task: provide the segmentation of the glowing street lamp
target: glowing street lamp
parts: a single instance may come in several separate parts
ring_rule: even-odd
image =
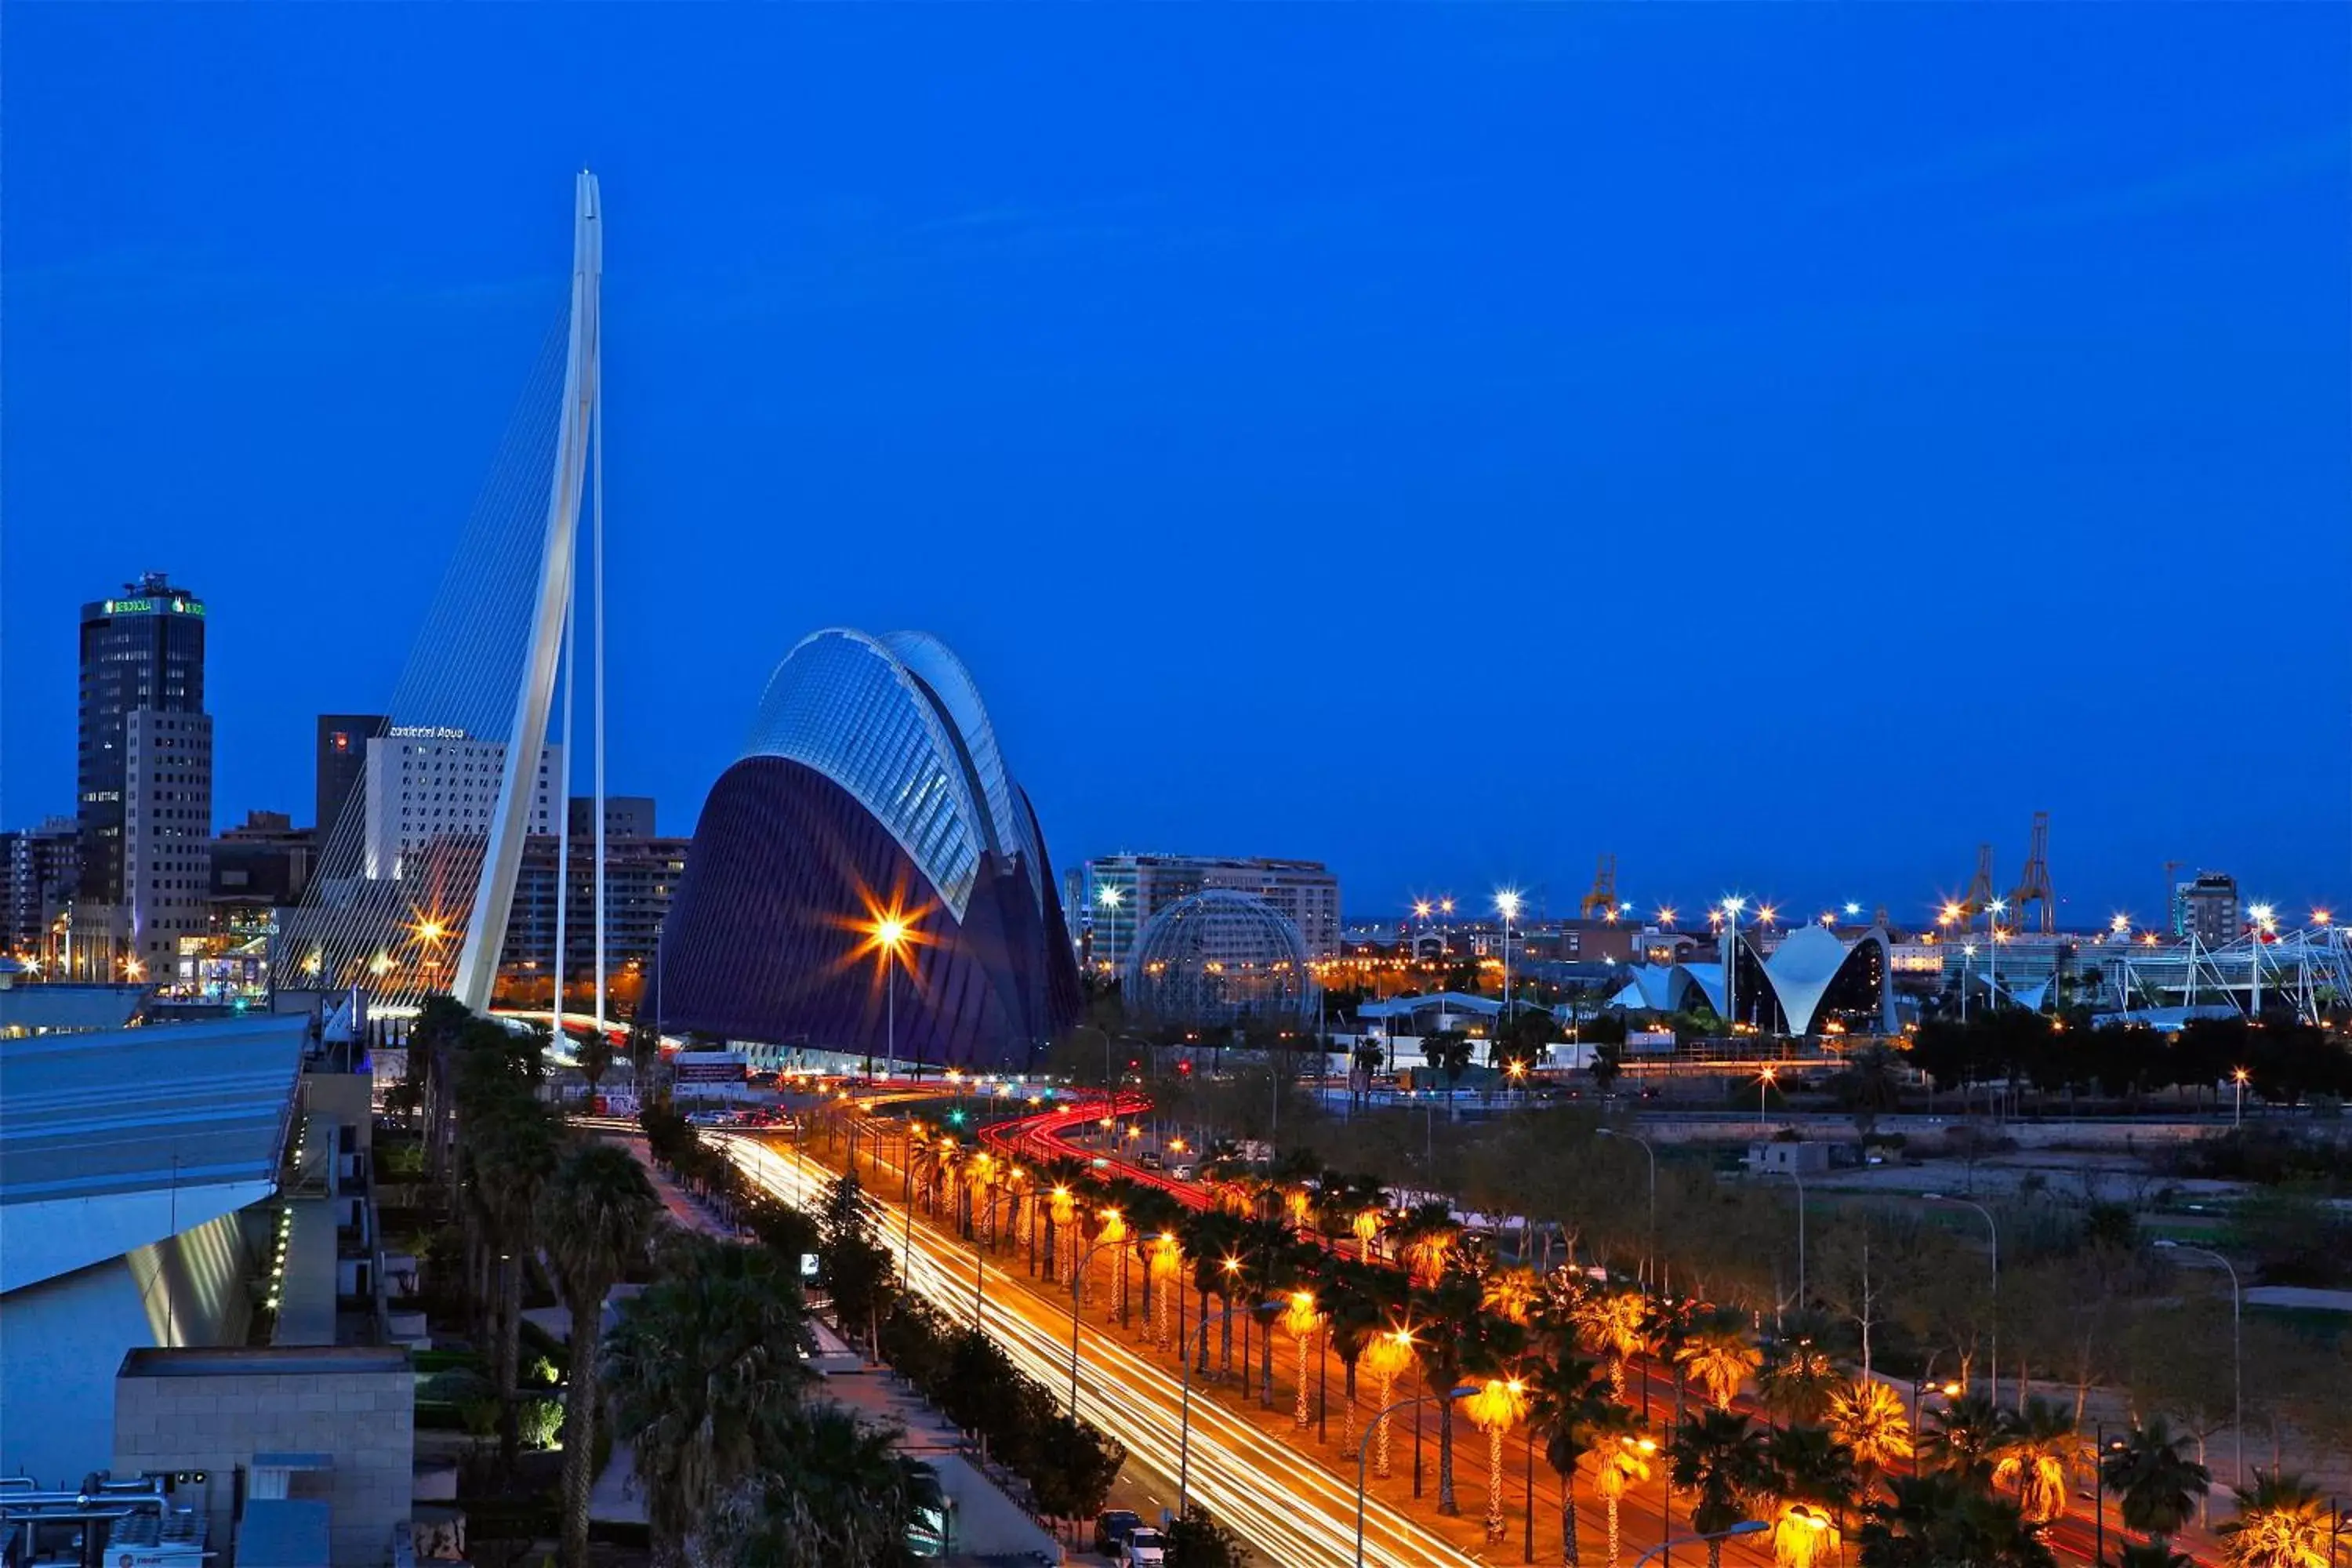
[[[1769,1089],[1777,1081],[1777,1067],[1768,1063],[1762,1068],[1759,1077],[1759,1131],[1760,1135],[1764,1131],[1768,1115],[1766,1099]]]
[[[1860,915],[1862,907],[1858,901],[1849,900],[1843,905],[1844,914],[1851,919]]]
[[[895,1076],[895,977],[902,952],[910,938],[909,923],[899,913],[890,912],[877,917],[870,930],[871,937],[886,972],[886,1050],[885,1079]],[[866,1063],[867,1077],[873,1077],[870,1052]]]
[[[2242,1127],[2244,1092],[2251,1075],[2247,1068],[2241,1066],[2234,1068],[2231,1075],[2235,1088],[2235,1108],[2233,1117],[2233,1127]]]
[[[1496,907],[1502,918],[1502,932],[1503,990],[1500,1026],[1507,1027],[1509,1021],[1510,994],[1510,971],[1509,966],[1511,926],[1517,920],[1523,906],[1522,896],[1515,889],[1502,889],[1496,894]]]

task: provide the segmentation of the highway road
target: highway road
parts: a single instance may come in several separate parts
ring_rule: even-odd
[[[1354,1490],[1326,1468],[1202,1397],[1191,1401],[1189,1489],[1204,1506],[1283,1568],[1312,1568],[1354,1562]],[[1109,1432],[1157,1470],[1176,1473],[1181,1426],[1179,1379],[1116,1340],[1088,1327],[1079,1336],[1078,1414]],[[1053,1390],[1069,1387],[1071,1347],[1070,1314],[1032,1292],[1025,1276],[987,1268],[982,1325],[1021,1369]],[[971,1248],[917,1217],[908,1250],[899,1250],[908,1229],[896,1205],[872,1198],[878,1235],[900,1256],[901,1270],[912,1288],[957,1318],[971,1321],[974,1271]],[[800,1207],[815,1207],[835,1173],[796,1150],[719,1133],[713,1138],[761,1186]],[[1366,1563],[1466,1568],[1479,1561],[1375,1499],[1366,1508]]]

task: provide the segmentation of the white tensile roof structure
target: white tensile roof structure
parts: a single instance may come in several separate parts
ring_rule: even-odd
[[[1641,1011],[1685,1011],[1702,1002],[1721,1017],[1745,1012],[1750,1001],[1768,1000],[1776,1005],[1791,1035],[1815,1034],[1833,988],[1868,980],[1874,964],[1876,1026],[1890,1033],[1896,1027],[1888,952],[1891,937],[1878,926],[1848,939],[1826,926],[1809,924],[1791,931],[1768,956],[1759,958],[1744,935],[1738,939],[1739,950],[1755,962],[1749,973],[1761,973],[1768,997],[1727,997],[1727,965],[1721,962],[1635,966],[1627,972],[1627,983],[1612,999],[1612,1005]]]

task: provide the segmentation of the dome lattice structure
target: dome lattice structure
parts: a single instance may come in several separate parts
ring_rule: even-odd
[[[1297,1025],[1312,1017],[1318,991],[1305,939],[1294,922],[1260,898],[1236,889],[1208,889],[1178,900],[1159,910],[1140,928],[1129,959],[1124,982],[1129,1007],[1142,1016],[1173,1023],[1203,1024],[1265,1023]]]

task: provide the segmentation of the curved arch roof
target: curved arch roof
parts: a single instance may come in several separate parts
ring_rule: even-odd
[[[784,757],[814,768],[847,790],[896,839],[961,920],[984,854],[1025,853],[1034,884],[1037,858],[983,708],[961,661],[928,633],[896,633],[881,638],[838,626],[810,634],[778,664],[762,694],[743,755]]]
[[[919,679],[950,722],[950,733],[957,739],[976,804],[982,808],[982,823],[990,845],[1001,856],[1022,854],[1034,888],[1043,896],[1042,856],[1031,832],[1029,818],[1005,765],[992,721],[966,666],[943,642],[929,633],[905,631],[885,634],[877,640]]]

